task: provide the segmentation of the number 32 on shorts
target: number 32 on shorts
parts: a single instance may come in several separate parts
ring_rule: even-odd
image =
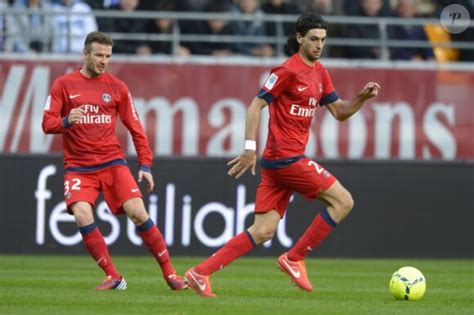
[[[70,181],[68,180],[67,179],[64,183],[64,194],[65,196],[68,195],[69,191],[76,190],[80,190],[80,188],[81,180],[77,178],[72,178],[74,179],[71,179],[72,184],[70,187]]]

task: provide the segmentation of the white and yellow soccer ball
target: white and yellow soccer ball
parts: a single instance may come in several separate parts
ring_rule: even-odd
[[[392,277],[390,281],[390,291],[393,297],[398,300],[420,300],[425,293],[426,289],[426,280],[423,274],[417,268],[406,266],[408,267],[403,267],[393,273]]]

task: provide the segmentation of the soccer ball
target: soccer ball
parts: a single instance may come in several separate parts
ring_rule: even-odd
[[[390,283],[390,290],[393,297],[398,300],[420,300],[423,296],[426,290],[426,281],[424,275],[417,269],[413,267],[403,267],[393,273]]]

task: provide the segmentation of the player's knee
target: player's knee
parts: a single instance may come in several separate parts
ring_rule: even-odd
[[[336,202],[334,202],[333,207],[334,212],[333,213],[337,222],[338,222],[343,219],[349,214],[352,209],[354,205],[354,201],[351,194],[349,192],[345,191],[345,192],[339,195]]]
[[[142,225],[148,221],[148,214],[147,216],[146,212],[138,211],[131,211],[128,215],[128,216],[133,223],[137,226],[138,226]]]
[[[269,227],[263,226],[265,227],[261,227],[255,230],[255,242],[258,244],[260,244],[273,238],[275,231],[275,229],[271,227]]]
[[[72,205],[71,209],[76,221],[79,225],[80,226],[84,226],[90,224],[94,222],[94,220],[92,212],[90,205],[82,203],[83,202],[79,202]]]
[[[134,198],[129,200],[124,203],[123,208],[127,215],[133,223],[137,226],[139,226],[143,224],[147,221],[149,217],[144,207],[143,202],[140,198]]]
[[[343,207],[348,214],[353,208],[354,206],[354,200],[351,194],[348,192],[344,198],[343,205]]]
[[[348,215],[354,206],[354,201],[351,194],[348,192],[346,192],[340,197],[338,205],[338,209],[342,216],[344,217]]]

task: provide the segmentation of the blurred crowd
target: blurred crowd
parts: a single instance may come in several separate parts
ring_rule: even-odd
[[[138,0],[0,0],[0,9],[12,9],[12,12],[31,9],[29,14],[4,13],[0,15],[0,51],[11,53],[40,52],[73,53],[81,52],[84,38],[89,32],[97,30],[112,33],[165,35],[182,34],[207,36],[220,35],[263,36],[286,36],[293,32],[294,21],[285,23],[280,27],[273,21],[262,21],[259,17],[271,14],[297,15],[308,10],[313,10],[324,16],[350,16],[411,18],[422,17],[434,18],[439,17],[441,9],[451,3],[459,3],[468,9],[474,18],[474,0],[287,0]],[[280,54],[275,43],[239,41],[235,43],[223,41],[202,42],[196,41],[180,41],[178,46],[169,40],[135,40],[132,35],[131,39],[116,40],[113,53],[145,55],[172,54],[181,56],[194,55],[206,55],[221,56],[225,55],[274,56]],[[405,60],[474,61],[474,50],[424,47],[420,48],[391,47],[388,51],[381,51],[380,46],[330,45],[324,54],[329,57],[344,58]],[[386,32],[388,39],[424,41],[431,44],[444,41],[461,42],[474,42],[473,27],[459,34],[450,34],[439,25],[389,25]],[[248,18],[244,20],[227,20],[218,18],[205,21],[181,20],[177,21],[169,18],[141,19],[133,17],[133,11],[166,12],[187,12],[238,13]],[[360,39],[379,39],[381,35],[378,25],[331,23],[328,32],[328,42],[331,38]],[[93,10],[107,10],[127,13],[130,17],[109,17],[95,16]],[[39,13],[44,10],[55,11],[55,15],[44,15]]]

